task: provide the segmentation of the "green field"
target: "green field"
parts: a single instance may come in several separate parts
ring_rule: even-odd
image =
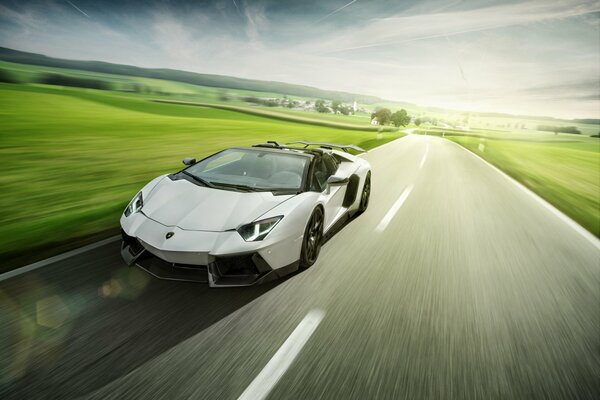
[[[501,169],[548,201],[600,238],[600,140],[581,135],[567,134],[556,135],[542,132],[527,133],[523,132],[503,132],[484,130],[474,130],[467,132],[437,129],[421,129],[414,133],[441,135],[463,146]]]
[[[538,125],[563,126],[573,126],[579,129],[583,135],[596,135],[600,133],[600,124],[583,123],[575,121],[545,117],[533,117],[460,111],[418,106],[414,104],[371,98],[371,102],[365,103],[360,100],[366,96],[356,95],[359,108],[363,110],[356,115],[324,114],[313,111],[293,110],[281,107],[250,106],[242,99],[248,96],[262,98],[283,98],[284,96],[302,103],[320,98],[332,100],[325,92],[316,89],[312,97],[293,95],[289,93],[275,91],[289,86],[268,82],[255,81],[256,86],[260,86],[263,91],[237,89],[229,87],[202,86],[175,80],[147,78],[133,74],[121,75],[114,73],[104,73],[91,70],[34,65],[3,61],[0,61],[0,69],[8,72],[21,82],[33,83],[44,73],[54,73],[79,78],[96,79],[109,82],[116,91],[126,91],[131,89],[132,85],[141,85],[149,92],[136,95],[153,99],[160,91],[159,97],[183,101],[241,106],[268,112],[348,125],[370,126],[370,112],[379,107],[386,107],[394,111],[404,107],[411,116],[435,118],[453,125],[466,125],[476,128],[513,132],[536,133]],[[65,60],[66,64],[75,66],[79,65],[83,67],[88,63]],[[111,70],[121,70],[128,71],[128,65],[121,68],[107,68]],[[225,102],[221,98],[225,94],[230,100]],[[230,77],[220,77],[226,83]],[[177,71],[172,71],[173,77],[177,77]]]
[[[362,113],[355,115],[329,114],[319,113],[315,111],[303,111],[290,109],[283,107],[269,107],[257,105],[250,105],[242,99],[246,97],[269,98],[283,98],[284,96],[302,103],[316,99],[296,96],[287,96],[281,93],[251,91],[238,89],[206,87],[194,85],[187,83],[131,76],[125,76],[95,72],[13,63],[0,61],[0,69],[9,72],[17,81],[34,85],[39,77],[47,73],[55,73],[71,77],[101,80],[109,83],[115,92],[121,92],[122,97],[129,95],[136,98],[157,99],[176,101],[180,101],[227,106],[231,108],[240,108],[244,111],[257,114],[310,124],[313,120],[315,124],[354,129],[383,130],[396,130],[388,126],[384,127],[370,126],[370,114]],[[134,94],[125,92],[134,85],[142,85],[147,92]],[[221,100],[221,95],[226,95],[231,99],[227,101]]]
[[[118,227],[119,216],[128,201],[147,181],[160,174],[180,170],[182,158],[189,156],[200,158],[228,146],[247,145],[268,140],[289,141],[299,139],[353,143],[368,149],[399,137],[401,133],[391,132],[378,135],[374,132],[351,130],[305,124],[226,110],[203,107],[156,103],[139,96],[114,92],[40,85],[0,84],[0,152],[2,156],[3,173],[0,179],[3,195],[0,201],[0,253],[4,259],[26,251],[33,251]]]

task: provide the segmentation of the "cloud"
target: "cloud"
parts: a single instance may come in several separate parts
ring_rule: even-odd
[[[349,29],[342,33],[327,40],[310,44],[306,47],[321,54],[335,53],[368,48],[394,45],[409,42],[491,30],[518,25],[524,25],[557,19],[561,19],[588,14],[600,11],[600,1],[589,2],[583,1],[552,1],[537,0],[511,4],[507,4],[456,11],[447,10],[443,12],[412,14],[410,9],[403,13],[393,16],[381,18],[373,18],[365,25],[358,29]]]
[[[265,13],[264,3],[252,3],[244,7],[244,14],[246,18],[246,35],[252,44],[258,44],[261,40],[261,33],[268,29],[270,23]]]
[[[530,100],[547,100],[558,101],[568,99],[580,101],[585,101],[592,100],[596,101],[600,100],[600,81],[597,79],[585,79],[581,80],[570,80],[557,84],[551,84],[539,86],[527,87],[519,90],[521,96],[525,96]]]
[[[371,3],[357,1],[335,16],[314,24],[317,19],[351,1],[286,4],[272,0],[244,1],[219,0],[213,3],[154,3],[145,8],[95,8],[88,4],[93,19],[84,18],[65,2],[44,1],[20,6],[0,4],[0,45],[66,58],[92,59],[150,67],[162,67],[308,85],[329,89],[368,94],[425,105],[480,110],[582,117],[600,117],[599,86],[577,83],[597,79],[600,62],[598,27],[600,2],[575,0],[507,2],[499,4],[481,0],[467,2],[427,1]]]

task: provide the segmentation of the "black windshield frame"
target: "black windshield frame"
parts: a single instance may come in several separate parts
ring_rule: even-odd
[[[183,178],[196,185],[206,186],[192,177],[200,178],[188,170],[197,164],[212,158],[220,154],[229,150],[251,151],[262,152],[270,152],[276,154],[281,154],[286,156],[303,157],[307,159],[302,174],[300,188],[296,189],[288,188],[254,188],[248,185],[248,192],[271,192],[275,195],[292,194],[298,194],[304,192],[309,191],[310,187],[310,175],[312,171],[315,157],[312,154],[303,152],[293,152],[263,148],[245,147],[236,147],[225,149],[203,158],[175,173],[171,175],[171,178]],[[245,191],[238,188],[226,185],[220,185],[218,182],[212,183],[208,187],[213,189],[233,191]]]

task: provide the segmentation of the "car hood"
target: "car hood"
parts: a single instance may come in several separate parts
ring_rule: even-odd
[[[281,203],[295,195],[279,195],[275,196],[270,192],[242,192],[216,189],[196,185],[185,180],[172,180],[164,177],[155,187],[145,199],[142,211],[148,217],[166,226],[175,226],[187,230],[212,231],[224,231],[236,228],[243,224],[251,222]]]

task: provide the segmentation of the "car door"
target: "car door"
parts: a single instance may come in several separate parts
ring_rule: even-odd
[[[313,181],[310,189],[321,193],[321,198],[325,207],[325,232],[343,215],[346,209],[342,207],[347,185],[338,185],[332,186],[327,184],[327,179],[338,171],[339,164],[335,158],[328,154],[323,154],[315,163],[313,171]]]

